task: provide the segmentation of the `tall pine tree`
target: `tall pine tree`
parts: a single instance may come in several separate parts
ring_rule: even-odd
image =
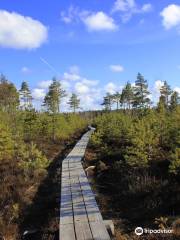
[[[20,97],[22,109],[27,110],[33,109],[32,108],[32,99],[33,99],[27,82],[23,81],[21,87],[20,92],[19,90],[20,96]]]
[[[148,88],[147,80],[144,79],[143,75],[142,75],[139,73],[138,72],[137,79],[135,82],[134,92],[134,96],[133,107],[142,109],[143,108],[144,108],[150,105],[149,93]]]
[[[69,102],[67,103],[69,104],[71,109],[72,109],[75,114],[76,110],[77,109],[78,109],[80,105],[80,99],[78,99],[78,96],[74,93],[72,93],[72,97],[71,95]]]
[[[121,100],[121,104],[125,106],[123,107],[126,108],[130,109],[134,98],[133,90],[131,85],[128,81],[127,83],[123,89],[122,91]]]
[[[164,81],[164,85],[160,88],[161,97],[162,95],[164,98],[166,107],[168,107],[169,102],[169,98],[172,93],[172,92],[171,88],[166,81]]]
[[[55,114],[60,112],[60,106],[62,98],[66,96],[65,90],[63,90],[60,82],[55,78],[54,77],[52,83],[49,87],[49,90],[44,99],[44,106],[46,106],[47,110],[52,113],[56,113]]]
[[[105,109],[105,110],[110,111],[112,107],[113,99],[113,95],[112,95],[109,93],[108,92],[104,98],[104,100],[102,104],[100,105],[103,105]]]

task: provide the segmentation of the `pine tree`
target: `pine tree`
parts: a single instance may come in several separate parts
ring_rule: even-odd
[[[162,95],[165,99],[165,103],[166,107],[168,107],[169,101],[169,96],[170,96],[172,92],[171,88],[166,81],[164,81],[164,85],[160,88],[161,97]]]
[[[138,72],[137,79],[135,82],[134,92],[134,96],[133,107],[137,108],[141,108],[141,109],[146,107],[150,105],[150,100],[148,96],[150,94],[148,90],[148,87],[147,80],[145,80],[143,76],[139,73]]]
[[[113,100],[113,96],[109,93],[108,92],[104,98],[104,100],[102,104],[100,105],[103,105],[105,109],[105,110],[110,111],[112,107]]]
[[[62,89],[61,84],[56,78],[53,78],[53,82],[52,83],[49,87],[49,90],[44,99],[44,106],[46,106],[47,110],[52,113],[59,113],[60,111],[60,106],[62,98],[66,96],[65,90]]]
[[[27,82],[23,81],[21,87],[20,92],[19,90],[20,95],[21,103],[23,109],[26,110],[31,110],[32,108],[32,102],[33,98],[32,97],[31,92],[30,90]]]
[[[170,103],[170,108],[171,110],[175,110],[176,108],[180,103],[180,98],[178,92],[174,91],[171,96]]]
[[[159,98],[159,101],[157,105],[157,109],[159,113],[163,113],[162,112],[164,113],[166,110],[166,101],[165,97],[161,95]]]
[[[72,109],[75,114],[76,110],[77,109],[78,109],[80,105],[80,99],[78,99],[78,96],[74,93],[72,93],[72,97],[71,95],[69,102],[67,103],[69,104],[71,109]]]
[[[116,102],[116,109],[118,110],[119,109],[119,105],[121,98],[121,94],[119,92],[115,92],[117,93],[113,94],[112,99],[115,104]]]
[[[127,83],[123,89],[122,91],[121,100],[121,104],[125,106],[123,107],[126,108],[130,109],[134,98],[133,90],[131,85],[128,81]]]
[[[65,90],[62,89],[61,84],[56,78],[53,78],[52,84],[49,86],[49,90],[46,95],[44,99],[44,105],[51,114],[52,112],[52,132],[54,142],[56,138],[56,136],[57,120],[57,116],[56,116],[60,111],[60,105],[62,98],[66,96]]]
[[[17,90],[15,86],[7,80],[5,76],[1,74],[0,77],[0,109],[7,112],[12,113],[17,110],[17,109],[19,105],[19,95]]]

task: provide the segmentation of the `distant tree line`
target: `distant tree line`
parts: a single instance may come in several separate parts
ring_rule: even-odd
[[[135,86],[132,86],[128,81],[122,90],[122,92],[117,92],[114,94],[107,93],[105,97],[104,98],[102,105],[103,105],[105,110],[111,110],[114,105],[114,103],[117,110],[121,108],[122,109],[140,109],[149,108],[154,105],[153,104],[150,98],[150,93],[148,89],[148,85],[147,81],[142,74],[138,73],[137,78],[135,82]],[[158,104],[158,107],[162,107],[171,109],[176,107],[179,103],[180,102],[180,98],[178,92],[174,91],[171,90],[171,88],[165,80],[163,84],[163,85],[160,89],[160,96]]]

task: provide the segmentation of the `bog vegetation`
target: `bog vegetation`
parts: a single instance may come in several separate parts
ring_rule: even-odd
[[[27,83],[23,82],[20,90],[18,91],[13,83],[11,83],[3,74],[0,77],[0,239],[5,236],[5,239],[16,239],[18,232],[18,225],[22,218],[23,210],[33,201],[33,194],[29,194],[30,190],[38,187],[38,185],[47,174],[47,168],[52,161],[51,150],[55,144],[60,150],[60,146],[65,145],[65,141],[72,137],[76,132],[81,131],[85,128],[87,124],[86,120],[76,114],[64,114],[60,113],[61,100],[66,94],[57,80],[53,79],[43,103],[43,111],[36,111],[33,106],[32,101],[32,95]],[[74,94],[70,102],[70,107],[75,111],[79,106],[79,100]]]
[[[126,231],[131,226],[133,231],[139,225],[149,227],[156,229],[157,219],[166,219],[166,227],[162,222],[161,227],[166,228],[170,227],[178,218],[180,211],[179,205],[180,195],[180,189],[179,185],[180,177],[180,100],[177,92],[173,92],[166,81],[160,90],[160,97],[157,104],[151,107],[147,82],[141,74],[138,74],[134,87],[129,83],[123,88],[122,93],[110,94],[105,95],[103,104],[106,109],[102,115],[97,117],[94,123],[96,131],[91,140],[91,146],[96,155],[96,160],[105,163],[108,167],[105,172],[98,171],[97,180],[101,187],[99,191],[103,192],[107,198],[107,212],[112,210],[112,216],[107,216],[126,220]],[[162,239],[154,236],[154,239]],[[134,239],[131,235],[130,239]],[[112,111],[111,109],[118,109]],[[127,239],[122,237],[121,239]]]
[[[94,113],[95,118],[94,123],[96,130],[90,142],[97,159],[102,161],[109,167],[103,172],[98,172],[98,182],[102,185],[110,199],[107,208],[112,208],[119,218],[126,218],[134,227],[138,222],[142,224],[154,224],[154,221],[160,225],[159,219],[166,219],[166,225],[172,223],[180,212],[179,206],[180,192],[179,182],[180,178],[180,105],[178,92],[172,91],[166,80],[160,90],[160,97],[157,105],[151,102],[147,82],[139,72],[134,88],[128,81],[121,93],[107,94],[102,103],[104,110]],[[33,202],[33,194],[29,194],[32,188],[37,188],[39,183],[46,177],[48,167],[52,160],[52,153],[51,148],[62,145],[76,133],[82,131],[87,125],[87,119],[76,113],[80,106],[80,101],[77,95],[73,92],[68,102],[69,106],[73,113],[61,113],[62,100],[67,94],[62,87],[60,82],[54,78],[43,101],[41,111],[35,110],[31,93],[27,82],[23,82],[19,91],[5,76],[1,74],[0,79],[0,235],[8,239],[15,239],[18,233],[18,229],[24,209]]]

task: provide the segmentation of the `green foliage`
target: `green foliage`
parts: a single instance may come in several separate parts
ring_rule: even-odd
[[[143,116],[139,115],[139,117],[119,112],[112,112],[104,114],[101,116],[97,117],[95,121],[96,131],[93,135],[91,141],[92,145],[97,146],[101,153],[102,157],[111,162],[113,158],[117,161],[123,161],[130,166],[142,168],[152,166],[152,164],[167,160],[170,164],[170,171],[174,170],[174,172],[178,170],[179,158],[177,147],[179,148],[180,144],[180,108],[178,105],[175,111],[170,113],[165,110],[150,110]],[[115,154],[117,158],[114,158]]]
[[[134,99],[134,96],[133,89],[130,83],[128,81],[127,83],[123,89],[122,88],[121,101],[122,107],[123,105],[125,109],[126,108],[130,109]]]
[[[23,168],[23,169],[28,170],[42,169],[47,168],[50,162],[49,161],[46,157],[46,156],[42,154],[42,153],[32,141],[30,144],[23,146],[21,146],[21,148],[19,152],[19,159],[21,156],[20,166],[24,167]]]
[[[180,148],[176,148],[174,153],[172,153],[170,157],[171,157],[171,163],[169,167],[170,172],[176,174],[180,173]]]
[[[78,99],[78,96],[74,93],[72,93],[72,97],[71,95],[69,102],[67,103],[69,104],[71,109],[72,109],[75,114],[76,110],[77,109],[78,109],[80,105],[80,99]]]
[[[17,90],[14,85],[7,80],[5,76],[1,74],[0,77],[0,110],[9,112],[10,113],[11,113],[18,109],[17,108],[19,105],[19,95]]]
[[[169,102],[169,96],[170,96],[172,92],[171,88],[168,84],[167,81],[164,81],[164,83],[162,87],[160,89],[161,96],[164,97],[164,101],[166,106],[168,106]]]
[[[30,90],[27,82],[23,81],[21,87],[20,91],[18,92],[20,93],[21,105],[22,109],[28,110],[32,109],[32,99],[31,92]]]
[[[135,82],[134,93],[134,97],[133,106],[137,108],[142,108],[146,107],[150,105],[150,100],[148,96],[150,94],[148,90],[148,87],[147,80],[145,80],[143,76],[139,73],[138,72],[137,78]]]
[[[14,142],[13,142],[11,133],[7,126],[3,125],[5,124],[0,123],[0,160],[4,159],[8,159],[12,157],[14,152],[14,150],[13,146]]]
[[[47,109],[50,112],[55,114],[60,112],[60,105],[62,98],[66,96],[65,90],[63,90],[60,82],[55,78],[54,77],[52,83],[49,87],[49,90],[44,99],[44,105]]]
[[[113,102],[113,95],[112,95],[109,93],[108,92],[104,98],[103,103],[100,105],[103,105],[105,110],[107,111],[111,110],[111,109]]]

